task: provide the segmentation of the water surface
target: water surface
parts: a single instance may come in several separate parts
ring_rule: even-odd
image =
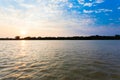
[[[44,41],[40,40],[42,41],[0,41],[0,80],[120,80],[120,41],[118,40],[107,40],[109,41],[103,40],[82,40],[48,40]]]

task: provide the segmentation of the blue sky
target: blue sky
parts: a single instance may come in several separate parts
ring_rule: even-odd
[[[0,0],[0,37],[11,37],[16,35],[27,36],[63,36],[90,35],[111,35],[120,34],[120,0]]]

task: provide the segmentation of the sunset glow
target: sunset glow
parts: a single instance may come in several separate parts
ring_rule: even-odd
[[[0,37],[12,37],[16,35],[35,36],[67,36],[86,35],[111,35],[120,34],[120,9],[120,0],[0,0]],[[24,30],[25,29],[29,30],[29,34]],[[22,28],[22,32],[21,30]]]
[[[23,30],[21,31],[20,32],[21,36],[23,36],[27,35],[27,31]]]

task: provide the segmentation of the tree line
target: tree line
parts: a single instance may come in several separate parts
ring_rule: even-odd
[[[65,37],[26,37],[22,38],[19,36],[15,36],[15,38],[0,38],[0,40],[120,40],[120,35],[110,36],[102,36],[98,35],[94,35],[92,36],[79,36]]]

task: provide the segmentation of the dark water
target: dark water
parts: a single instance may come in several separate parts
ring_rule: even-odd
[[[120,80],[120,41],[115,40],[104,41],[106,40],[100,41],[74,41],[54,41],[56,40],[51,41],[47,40],[49,41],[0,41],[0,80]]]

